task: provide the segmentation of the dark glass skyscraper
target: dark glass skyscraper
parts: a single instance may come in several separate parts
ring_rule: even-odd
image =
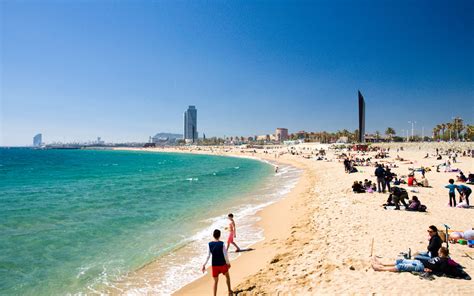
[[[197,125],[197,109],[193,106],[189,106],[187,110],[184,114],[184,139],[187,140],[191,140],[192,142],[196,142],[198,138]]]
[[[358,96],[359,116],[359,141],[360,143],[364,143],[365,141],[365,101],[360,91],[358,91]]]

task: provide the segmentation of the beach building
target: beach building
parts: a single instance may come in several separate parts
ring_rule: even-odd
[[[268,141],[266,142],[274,141],[276,140],[275,135],[271,134],[266,134],[268,135],[262,135],[256,136],[256,141]]]
[[[36,147],[40,147],[42,144],[42,134],[40,133],[36,135],[33,138],[33,146]]]
[[[284,128],[277,128],[275,134],[275,139],[280,142],[286,141],[288,138],[288,129]]]
[[[189,106],[187,110],[184,114],[184,137],[183,137],[186,142],[190,142],[192,143],[196,142],[198,138],[197,125],[197,109],[193,106]]]
[[[179,134],[169,133],[158,133],[154,135],[156,136],[151,137],[150,143],[152,143],[162,145],[172,144],[176,143],[177,140],[183,138],[183,135]]]

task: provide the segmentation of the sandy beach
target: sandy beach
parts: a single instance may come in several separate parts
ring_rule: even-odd
[[[351,188],[353,181],[375,180],[373,166],[358,166],[359,173],[345,174],[341,159],[336,158],[343,151],[327,150],[326,159],[317,161],[315,155],[320,147],[313,145],[295,147],[293,156],[286,147],[256,151],[237,148],[220,148],[180,149],[178,152],[257,157],[291,165],[304,170],[296,187],[282,200],[265,208],[257,214],[261,216],[260,226],[264,228],[265,240],[254,245],[255,251],[245,253],[232,262],[230,271],[233,290],[241,295],[270,294],[362,294],[374,293],[387,294],[403,294],[409,292],[413,294],[443,294],[448,291],[452,294],[467,295],[472,289],[472,281],[439,277],[431,282],[409,273],[375,272],[371,267],[371,252],[384,261],[394,261],[400,252],[413,251],[425,251],[428,243],[427,227],[432,224],[441,229],[445,223],[457,231],[473,228],[474,209],[449,208],[448,204],[448,190],[444,188],[449,178],[456,178],[456,172],[436,172],[435,166],[445,161],[446,157],[438,161],[434,156],[436,147],[447,149],[447,143],[433,143],[420,145],[400,144],[386,144],[381,147],[390,148],[389,158],[379,159],[380,163],[390,163],[399,166],[391,170],[399,176],[408,175],[409,168],[426,167],[433,169],[425,174],[432,188],[399,186],[408,190],[410,198],[415,194],[427,208],[427,213],[387,210],[382,207],[389,193],[353,193]],[[463,245],[450,245],[451,257],[465,267],[465,271],[472,276],[474,272],[474,249]],[[212,277],[208,274],[177,291],[174,295],[210,295],[212,291]],[[474,161],[471,157],[460,157],[451,167],[461,169],[466,175],[474,170]],[[221,277],[218,295],[227,295],[224,278]],[[472,144],[462,143],[461,149],[473,148]],[[363,157],[374,156],[376,152],[370,152]],[[402,145],[405,150],[396,152]],[[164,150],[177,152],[175,148]],[[404,158],[397,162],[396,157]],[[430,158],[424,158],[427,152]]]

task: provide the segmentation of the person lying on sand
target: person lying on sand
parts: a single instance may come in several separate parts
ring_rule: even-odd
[[[449,253],[447,247],[441,247],[439,250],[439,256],[423,261],[415,259],[416,260],[402,259],[398,259],[393,263],[383,263],[377,260],[378,259],[374,256],[372,260],[372,268],[376,271],[403,272],[433,272],[456,276],[457,272],[457,266],[449,264]]]
[[[461,232],[455,232],[451,233],[448,237],[449,242],[453,243],[457,243],[459,239],[470,240],[474,240],[474,228]]]

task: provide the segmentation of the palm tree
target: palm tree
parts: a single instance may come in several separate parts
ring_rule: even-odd
[[[434,140],[438,138],[439,137],[439,133],[440,129],[439,130],[439,125],[433,128],[433,138]]]
[[[437,131],[438,139],[440,139],[441,138],[439,132],[440,134],[441,129],[442,131],[442,127],[439,123],[436,127]]]
[[[453,129],[456,133],[456,137],[459,141],[459,137],[461,133],[464,129],[465,128],[464,125],[462,118],[458,117],[455,117],[453,121]]]
[[[396,134],[395,130],[393,128],[389,127],[388,127],[385,132],[385,135],[389,136],[391,142],[393,136]]]
[[[472,125],[468,124],[466,127],[466,131],[465,138],[466,138],[471,141],[474,140],[474,125]]]
[[[452,138],[453,124],[451,123],[446,123],[446,127],[449,132],[449,139],[451,142]]]
[[[447,124],[444,123],[440,125],[441,127],[443,141],[445,138],[445,131],[447,127]]]

